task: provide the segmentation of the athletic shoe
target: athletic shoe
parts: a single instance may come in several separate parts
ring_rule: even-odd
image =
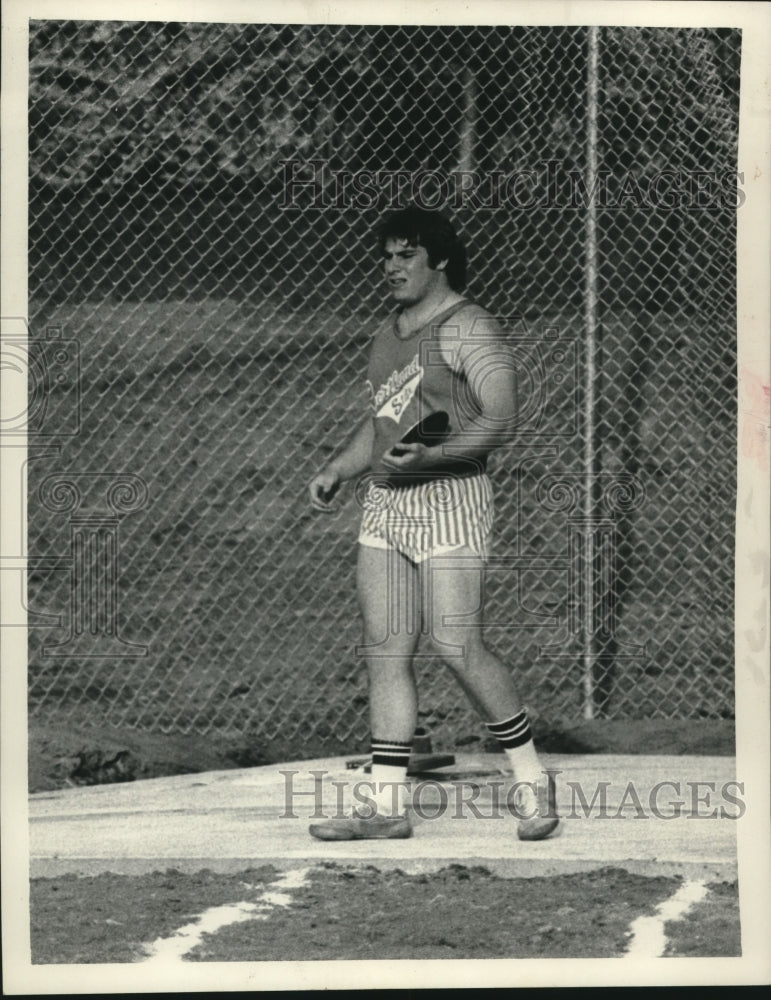
[[[367,839],[405,839],[412,836],[412,828],[409,818],[406,814],[393,815],[363,814],[354,809],[352,816],[332,818],[323,822],[310,825],[309,832],[314,838],[327,841],[337,841]]]
[[[520,840],[528,841],[545,839],[559,827],[559,818],[556,811],[556,784],[553,774],[547,771],[547,781],[538,780],[536,793],[530,785],[523,785],[517,792],[517,812],[520,816],[517,833]]]

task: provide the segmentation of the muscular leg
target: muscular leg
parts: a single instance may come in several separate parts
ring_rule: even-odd
[[[436,556],[421,567],[421,583],[424,596],[424,610],[431,615],[424,627],[428,626],[434,648],[450,667],[465,692],[505,751],[517,781],[538,782],[541,777],[541,767],[533,742],[527,717],[518,698],[509,671],[485,646],[482,639],[484,592],[484,562],[469,549],[458,549],[444,555]]]
[[[407,743],[412,741],[417,721],[417,693],[412,664],[420,629],[418,573],[413,563],[398,553],[359,545],[357,574],[357,591],[364,627],[364,641],[358,652],[365,656],[368,669],[371,731],[375,738]]]
[[[421,583],[424,600],[424,613],[430,616],[424,626],[430,634],[435,651],[445,660],[472,703],[486,721],[508,718],[522,710],[509,671],[484,645],[481,632],[484,598],[484,562],[471,550],[463,548],[435,557],[421,565]]]
[[[414,563],[395,552],[359,545],[357,572],[357,590],[364,628],[363,641],[356,652],[365,658],[368,670],[372,748],[371,791],[374,802],[364,816],[358,806],[350,817],[339,817],[310,826],[311,835],[322,840],[342,840],[368,838],[402,838],[411,836],[412,829],[409,817],[405,812],[408,762],[417,719],[417,694],[412,661],[420,634],[419,579]]]

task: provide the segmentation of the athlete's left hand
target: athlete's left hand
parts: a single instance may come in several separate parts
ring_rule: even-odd
[[[385,466],[401,471],[426,469],[436,464],[437,458],[442,456],[442,446],[429,447],[419,442],[411,443],[404,443],[400,442],[382,456],[382,461]],[[394,454],[395,449],[399,454]]]

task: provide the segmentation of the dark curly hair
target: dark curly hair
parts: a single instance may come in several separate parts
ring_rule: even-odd
[[[466,249],[450,221],[439,212],[411,205],[389,213],[378,226],[377,233],[380,252],[384,252],[387,239],[404,240],[411,246],[423,246],[428,254],[429,267],[435,268],[442,261],[447,260],[445,271],[450,287],[459,293],[466,286]]]

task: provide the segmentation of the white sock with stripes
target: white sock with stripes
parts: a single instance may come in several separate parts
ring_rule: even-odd
[[[387,740],[377,740],[373,738],[371,746],[372,750],[372,762],[371,779],[375,787],[373,795],[380,815],[398,814],[404,811],[407,797],[407,771],[412,744]]]
[[[506,754],[517,782],[542,782],[544,778],[542,766],[536,752],[526,711],[523,710],[512,718],[496,723],[488,723],[487,727],[490,732],[500,743]]]

